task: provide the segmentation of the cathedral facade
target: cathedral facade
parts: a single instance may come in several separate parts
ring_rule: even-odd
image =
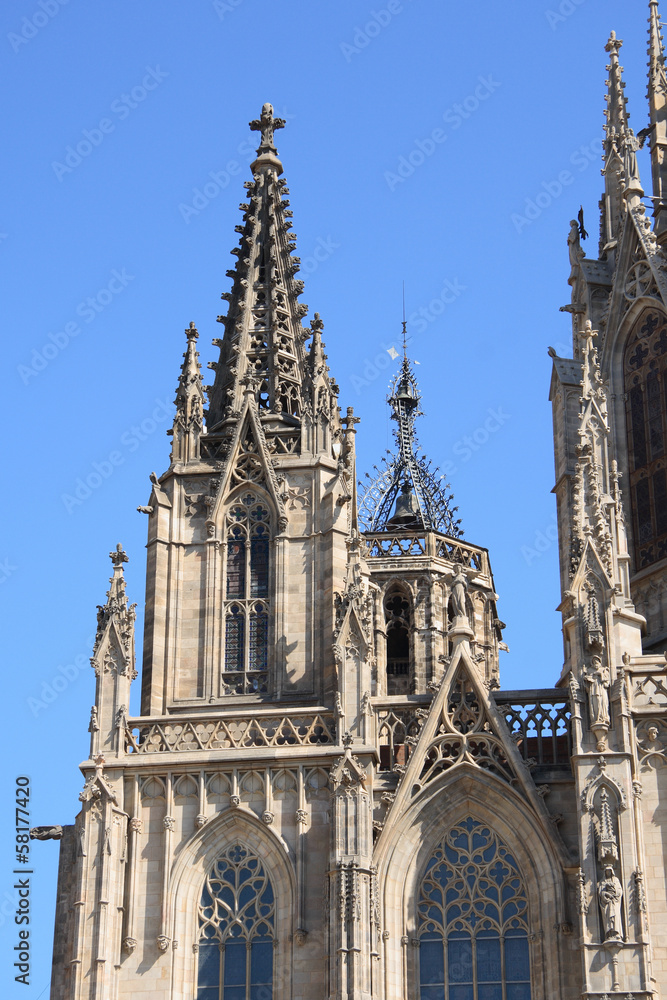
[[[420,393],[406,350],[389,394],[396,448],[361,489],[356,478],[354,412],[339,408],[339,390],[327,366],[319,314],[306,326],[287,188],[273,135],[284,124],[267,104],[251,126],[260,136],[241,212],[235,256],[211,385],[204,387],[194,324],[190,324],[177,391],[169,467],[152,481],[146,505],[148,552],[140,716],[128,714],[134,663],[134,607],[125,595],[123,547],[111,552],[113,572],[94,643],[95,696],[79,811],[72,825],[32,830],[34,837],[61,839],[51,1000],[548,1000],[658,998],[667,992],[667,87],[657,0],[649,2],[649,128],[636,136],[629,127],[616,37],[610,36],[599,252],[588,258],[580,245],[584,223],[572,222],[569,241],[573,357],[553,357],[552,383],[564,660],[554,688],[512,691],[501,688],[497,658],[504,645],[489,552],[464,539],[451,496],[415,443]],[[653,207],[648,214],[635,153],[645,141],[650,150]]]

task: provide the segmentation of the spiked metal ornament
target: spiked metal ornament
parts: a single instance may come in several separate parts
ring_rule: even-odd
[[[462,537],[461,522],[454,516],[458,508],[450,506],[454,497],[448,493],[449,485],[419,450],[414,428],[415,418],[421,414],[419,407],[421,396],[404,344],[403,362],[391,385],[388,402],[392,410],[392,417],[397,423],[394,433],[397,451],[383,459],[380,468],[375,467],[375,475],[365,487],[359,503],[359,519],[362,530],[369,531],[398,530],[434,530],[455,538]]]

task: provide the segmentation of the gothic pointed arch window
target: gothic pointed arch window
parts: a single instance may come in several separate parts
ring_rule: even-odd
[[[388,695],[410,694],[412,678],[410,642],[411,602],[409,594],[402,586],[395,584],[389,587],[384,599],[384,608],[386,631],[386,691]]]
[[[419,1000],[531,1000],[528,907],[524,883],[517,863],[500,837],[486,824],[469,817],[449,830],[434,850],[426,866],[418,892],[417,911],[419,950]]]
[[[228,509],[225,522],[224,581],[224,665],[222,675],[222,694],[264,693],[268,691],[269,648],[270,570],[271,519],[269,508],[263,497],[253,490],[246,490],[238,496]]]
[[[199,905],[197,1000],[272,1000],[275,933],[275,901],[273,888],[263,862],[245,846],[238,843],[227,848],[214,864],[206,878]]]
[[[633,519],[635,572],[667,557],[667,317],[656,309],[650,309],[643,312],[633,327],[627,341],[624,354],[624,372],[630,489]]]

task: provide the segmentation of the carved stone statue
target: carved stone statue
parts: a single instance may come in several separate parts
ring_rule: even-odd
[[[602,916],[604,935],[604,940],[622,940],[622,908],[621,908],[623,893],[620,881],[616,876],[612,866],[605,866],[605,879],[600,882],[598,888],[598,898]]]
[[[467,578],[462,567],[458,566],[452,582],[451,596],[452,610],[455,618],[463,617],[467,619],[466,603],[467,585]]]
[[[48,840],[52,839],[59,840],[63,837],[63,827],[59,825],[54,826],[43,826],[31,828],[29,831],[29,835],[31,839],[40,840]]]
[[[577,220],[571,220],[570,225],[570,229],[567,240],[569,257],[572,270],[570,277],[573,277],[575,268],[578,268],[581,260],[585,255],[580,243],[580,239],[579,228]]]
[[[592,656],[591,665],[585,674],[585,679],[588,690],[589,715],[591,728],[600,727],[608,728],[610,723],[609,702],[609,694],[610,674],[608,669],[603,666],[600,656]]]

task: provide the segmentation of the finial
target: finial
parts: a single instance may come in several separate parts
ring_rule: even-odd
[[[269,102],[263,105],[260,118],[249,122],[250,129],[261,133],[260,144],[257,149],[257,158],[251,166],[254,172],[257,165],[264,163],[271,164],[278,168],[278,173],[282,173],[282,165],[277,156],[277,150],[274,143],[274,130],[285,127],[286,121],[281,118],[273,118],[273,107]]]
[[[188,328],[185,331],[188,340],[192,339],[197,340],[198,338],[198,332],[196,328],[195,323],[191,321]]]
[[[109,553],[109,556],[115,568],[121,568],[123,563],[127,563],[129,561],[128,557],[124,551],[122,545],[118,543],[115,551]]]

